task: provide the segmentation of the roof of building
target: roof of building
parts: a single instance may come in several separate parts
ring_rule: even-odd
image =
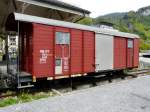
[[[35,16],[46,18],[49,18],[58,20],[62,20],[71,22],[75,22],[83,18],[84,17],[89,16],[90,12],[90,11],[83,9],[77,6],[72,5],[68,3],[63,2],[58,0],[0,0],[0,33],[6,33],[5,30],[5,25],[8,17],[11,13],[15,12],[22,13]]]
[[[42,2],[54,5],[61,7],[67,8],[73,10],[79,11],[85,13],[86,14],[90,14],[91,12],[82,8],[69,4],[58,0],[34,0],[37,1]]]
[[[73,23],[62,21],[50,19],[39,17],[27,15],[26,14],[14,13],[15,20],[20,21],[27,22],[36,23],[48,25],[57,26],[65,27],[70,28],[85,30],[92,31],[98,33],[110,35],[125,37],[132,38],[139,38],[139,36],[134,34],[126,33],[114,30],[100,28],[89,26],[79,24]]]

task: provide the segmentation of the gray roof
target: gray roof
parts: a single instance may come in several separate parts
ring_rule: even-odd
[[[89,16],[90,12],[87,10],[81,8],[77,6],[74,6],[70,4],[62,2],[63,1],[55,0],[0,0],[0,33],[3,32],[5,33],[5,26],[7,19],[8,15],[14,12],[23,13],[25,14],[37,16],[46,18],[50,18],[54,19],[67,21],[72,22],[76,22],[74,21],[78,20],[83,17]]]
[[[92,31],[96,33],[104,34],[108,35],[119,36],[127,38],[139,38],[139,36],[134,34],[126,33],[118,31],[116,31],[108,29],[99,28],[83,25],[78,24],[62,21],[50,19],[39,17],[29,15],[17,13],[14,13],[15,20],[25,22],[37,23],[42,24],[56,26],[60,26],[69,28],[80,29],[90,31]]]
[[[91,12],[82,8],[69,4],[58,0],[34,0],[36,1],[50,4],[55,5],[61,7],[67,8],[73,10],[74,10],[85,13],[86,14],[90,14]]]

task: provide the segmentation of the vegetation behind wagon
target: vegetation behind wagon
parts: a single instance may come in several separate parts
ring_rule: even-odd
[[[136,12],[132,11],[124,13],[115,13],[109,14],[102,16],[100,16],[96,18],[91,18],[89,17],[82,20],[77,23],[89,25],[93,25],[100,24],[103,22],[107,22],[113,24],[113,26],[114,28],[124,32],[134,33],[139,35],[141,37],[140,44],[140,50],[149,50],[150,48],[150,13],[146,14],[144,13],[150,11],[150,5],[149,7],[145,7],[140,9]]]

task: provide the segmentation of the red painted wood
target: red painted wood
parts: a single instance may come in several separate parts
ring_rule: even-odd
[[[134,39],[134,67],[138,67],[139,63],[139,39]]]
[[[69,50],[71,49],[69,49],[70,45],[63,45],[63,57],[68,57],[69,59],[70,54]]]
[[[22,68],[26,71],[31,73],[38,78],[50,77],[54,77],[54,79],[56,75],[55,72],[55,58],[62,58],[63,60],[63,74],[59,74],[61,75],[80,74],[92,72],[96,71],[95,70],[95,33],[93,32],[74,29],[65,28],[61,27],[49,26],[38,24],[33,24],[33,35],[28,35],[27,43],[23,48],[24,55],[23,53],[24,64]],[[135,68],[138,64],[138,39],[134,41],[134,50],[128,49],[127,51],[127,38],[115,37],[114,40],[114,69],[124,69],[128,66],[129,67],[133,67],[133,63],[134,61],[134,66]],[[70,33],[70,41],[71,39],[70,45],[56,45],[55,42],[55,33],[58,32],[66,32]],[[46,55],[46,61],[41,63],[40,59]],[[130,57],[133,52],[134,52],[134,60]],[[44,51],[44,55],[42,54]],[[66,66],[67,64],[68,68]],[[71,50],[70,52],[68,51]]]
[[[95,43],[94,45],[95,41],[95,36],[94,32],[84,31],[84,51],[83,49],[84,53],[84,73],[93,72],[95,71],[95,66],[94,68],[95,62],[95,53],[94,55],[95,49]]]
[[[134,49],[132,48],[127,48],[127,68],[133,68],[133,62],[134,60],[133,61],[134,55],[133,57],[134,53]],[[133,41],[133,39],[127,39],[128,42],[128,40]],[[133,46],[134,46],[134,45],[133,44]]]
[[[127,63],[126,59],[127,61],[126,57],[127,53],[126,54],[127,49],[126,51],[127,46],[126,41],[127,43],[126,38],[116,37],[114,37],[114,69],[122,69],[126,68],[126,61]]]
[[[55,45],[55,57],[60,58],[62,58],[62,46],[60,45]]]
[[[55,56],[56,58],[54,59],[62,59],[62,69],[63,73],[58,75],[69,75],[70,71],[69,72],[70,68],[69,70],[70,56],[70,54],[69,49],[70,51],[69,47],[71,47],[69,45],[57,44],[55,46]]]
[[[71,74],[75,74],[82,73],[82,49],[83,51],[82,46],[82,31],[73,29],[71,29]]]
[[[57,58],[61,58],[62,60],[62,66],[63,64],[62,68],[62,72],[64,73],[60,74],[54,74],[57,75],[69,75],[70,71],[69,65],[70,67],[69,63],[70,65],[70,56],[69,58],[70,54],[70,51],[69,53],[70,47],[70,45],[56,44],[55,45],[55,57]],[[55,27],[55,32],[53,33],[59,32],[70,33],[70,29],[69,28],[59,27]],[[56,38],[55,36],[54,38]]]
[[[70,32],[69,29],[70,28],[58,27],[55,26],[55,32],[67,32],[65,33]]]
[[[24,27],[21,27],[21,41],[22,47],[20,53],[21,53],[20,57],[21,55],[21,70],[29,73],[32,74],[32,68],[33,64],[32,57],[32,25],[30,24],[23,24]]]
[[[128,68],[132,68],[133,66],[133,49],[129,48],[131,49],[128,48],[127,53],[127,66]]]
[[[82,31],[82,74],[84,74],[84,31]]]
[[[54,63],[53,54],[54,47],[53,46],[54,39],[53,36],[53,27],[44,25],[37,24],[33,24],[33,65],[34,63],[33,71],[33,75],[37,77],[37,78],[44,77],[49,77],[54,75],[53,72],[54,74],[53,63]]]
[[[52,65],[53,73],[53,77],[55,80],[55,56],[56,54],[55,49],[56,51],[55,46],[55,41],[56,43],[55,39],[56,33],[55,35],[56,29],[53,25],[53,36],[52,34],[53,38],[53,60]]]
[[[72,47],[72,42],[71,44],[72,40],[72,29],[69,29],[70,35],[70,52],[69,65],[69,77],[71,77],[71,65],[72,53],[71,49]]]
[[[70,72],[69,69],[70,71],[69,66],[69,60],[70,62],[69,57],[63,57],[63,61],[62,62],[63,66],[62,70],[63,68],[63,74],[61,75],[69,75]]]

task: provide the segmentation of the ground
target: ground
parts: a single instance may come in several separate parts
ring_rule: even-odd
[[[47,98],[35,101],[28,103],[20,104],[3,108],[0,108],[0,112],[150,112],[150,84],[150,76],[144,76],[133,79],[123,81],[116,83],[109,84],[92,88],[73,92],[62,95],[64,96],[59,96]]]

